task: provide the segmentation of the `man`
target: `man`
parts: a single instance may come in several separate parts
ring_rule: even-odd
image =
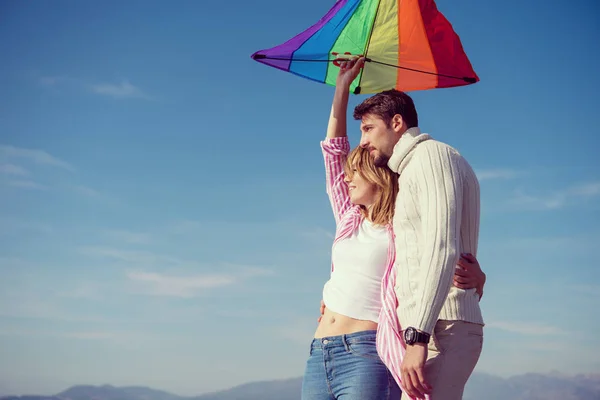
[[[424,398],[427,393],[431,400],[449,400],[462,399],[464,387],[480,356],[483,340],[483,320],[479,304],[479,297],[475,289],[465,290],[454,287],[452,281],[456,263],[461,253],[470,253],[476,256],[478,241],[480,213],[479,183],[469,163],[453,148],[421,132],[418,126],[418,115],[412,99],[401,91],[389,90],[369,98],[355,108],[354,118],[361,121],[361,146],[368,149],[376,164],[380,166],[386,165],[399,174],[399,193],[396,200],[393,225],[396,245],[395,280],[393,287],[397,300],[396,314],[407,348],[400,367],[403,390],[402,399]],[[365,60],[360,57],[355,67],[360,68]]]

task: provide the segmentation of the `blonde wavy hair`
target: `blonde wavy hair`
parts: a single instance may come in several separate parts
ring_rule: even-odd
[[[374,162],[367,149],[357,147],[350,152],[347,158],[344,169],[345,175],[351,180],[354,173],[358,173],[369,183],[376,185],[377,189],[377,197],[370,210],[361,205],[361,212],[363,216],[378,225],[386,225],[392,222],[394,211],[395,200],[398,192],[398,175],[387,167],[379,167],[375,166]]]

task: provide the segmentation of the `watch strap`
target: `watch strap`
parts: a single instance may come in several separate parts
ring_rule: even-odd
[[[404,334],[404,338],[407,345],[411,345],[417,343],[429,344],[430,339],[431,335],[424,332],[420,332],[413,327],[410,327],[405,330]]]

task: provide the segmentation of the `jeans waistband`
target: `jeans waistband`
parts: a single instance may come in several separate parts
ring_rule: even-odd
[[[347,347],[348,344],[363,342],[369,342],[376,343],[376,338],[377,330],[367,330],[363,331],[335,336],[330,336],[319,338],[315,338],[312,340],[311,347],[312,349],[316,349],[328,347],[333,347],[342,346]]]

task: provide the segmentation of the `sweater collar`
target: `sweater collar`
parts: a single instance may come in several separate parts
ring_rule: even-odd
[[[395,172],[400,173],[405,167],[412,155],[411,152],[417,144],[423,141],[431,139],[429,134],[422,133],[419,127],[412,127],[403,133],[399,140],[393,148],[393,153],[388,162],[389,168]]]

